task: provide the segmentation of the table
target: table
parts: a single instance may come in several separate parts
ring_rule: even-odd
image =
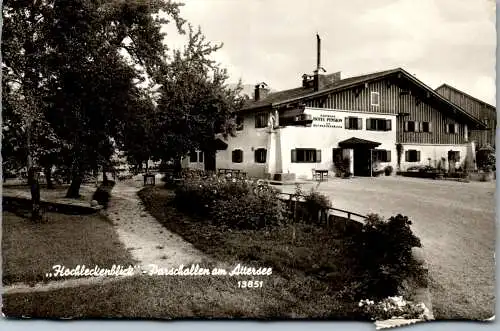
[[[328,180],[328,170],[324,169],[313,169],[313,179],[316,179],[320,181]]]

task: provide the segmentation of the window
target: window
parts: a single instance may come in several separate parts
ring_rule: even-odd
[[[409,121],[405,122],[405,131],[408,132],[416,132],[416,123],[418,122],[412,121]]]
[[[456,124],[451,123],[449,124],[447,124],[446,129],[446,133],[453,134],[457,134],[458,132],[458,124],[454,123]]]
[[[378,131],[391,131],[392,129],[392,123],[390,119],[386,119],[368,118],[366,121],[366,128],[367,130]]]
[[[189,153],[189,158],[191,163],[195,163],[199,162],[202,163],[203,161],[203,152],[199,151],[193,151]]]
[[[404,131],[407,132],[431,132],[432,130],[432,126],[430,122],[406,121],[405,124]]]
[[[346,117],[345,120],[345,127],[346,129],[357,130],[362,130],[362,118],[352,117]]]
[[[320,163],[321,161],[321,150],[311,149],[293,149],[291,152],[291,161],[294,163]]]
[[[235,163],[242,163],[243,161],[243,151],[238,149],[232,151],[232,162]]]
[[[269,113],[260,113],[255,115],[255,128],[264,128],[268,126]]]
[[[389,150],[379,150],[377,149],[372,151],[373,160],[375,161],[384,162],[391,162],[391,151]]]
[[[236,130],[240,131],[243,130],[244,126],[244,121],[243,117],[239,116],[237,116],[236,119]]]
[[[405,160],[408,162],[420,162],[420,151],[414,150],[407,150],[405,153]]]
[[[192,153],[191,151],[189,155],[190,161],[191,163],[195,163],[198,162],[197,153],[196,151],[192,151]]]
[[[378,92],[371,92],[370,94],[370,98],[371,106],[379,106],[380,104],[380,96]]]
[[[432,132],[432,126],[431,122],[421,122],[421,132],[425,132],[429,133]]]
[[[258,148],[260,149],[256,149],[254,153],[255,161],[257,163],[266,163],[267,151],[267,150],[263,148]]]

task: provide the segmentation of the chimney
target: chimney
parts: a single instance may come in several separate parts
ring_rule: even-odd
[[[254,99],[256,101],[258,101],[267,97],[269,90],[266,83],[263,82],[256,85],[255,84]]]
[[[341,80],[341,71],[326,75],[319,75],[319,89],[321,89],[329,86]]]
[[[318,91],[320,88],[320,73],[319,75],[320,70],[326,71],[325,69],[321,67],[321,40],[319,34],[316,35],[317,39],[317,67],[314,73],[313,83],[314,91]]]

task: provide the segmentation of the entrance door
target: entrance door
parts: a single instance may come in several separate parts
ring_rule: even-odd
[[[354,151],[354,175],[357,176],[370,176],[371,172],[370,171],[371,164],[370,159],[370,149],[364,148],[355,148]]]

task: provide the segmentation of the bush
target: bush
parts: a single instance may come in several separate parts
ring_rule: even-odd
[[[256,181],[250,181],[234,178],[212,176],[202,178],[193,176],[177,187],[174,201],[179,208],[202,217],[209,218],[213,223],[234,228],[259,228],[267,226],[283,224],[288,216],[285,204],[278,199],[278,191],[269,186]]]
[[[386,168],[385,166],[384,172],[386,176],[390,176],[393,172],[393,167],[391,166],[387,166]]]
[[[331,202],[327,196],[320,193],[312,189],[308,194],[301,194],[305,201],[299,205],[298,213],[303,220],[308,221],[319,221],[318,216],[320,211],[331,207],[332,206]],[[296,194],[300,194],[302,192],[297,190]]]
[[[357,286],[358,290],[354,297],[358,299],[367,298],[383,299],[389,296],[397,295],[407,279],[414,279],[423,285],[425,272],[422,266],[412,258],[412,247],[421,247],[421,242],[413,233],[410,227],[411,221],[405,216],[399,214],[386,220],[372,213],[367,219],[361,230],[353,235],[349,240],[347,253],[355,263],[361,284]]]

